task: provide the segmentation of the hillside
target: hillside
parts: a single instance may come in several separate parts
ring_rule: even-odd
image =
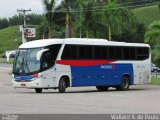
[[[21,35],[19,31],[19,27],[17,26],[13,26],[15,27],[4,28],[6,29],[0,29],[0,54],[6,51],[7,50],[13,50],[17,48],[17,41],[16,43],[15,39],[18,39],[18,42],[22,42],[20,41],[21,39],[20,35],[21,37]],[[20,37],[17,37],[18,36]]]
[[[152,6],[141,7],[139,8],[133,9],[133,13],[134,13],[137,19],[140,23],[144,23],[145,25],[149,25],[151,23],[156,20],[160,20],[160,11],[158,7],[158,5],[154,5]]]

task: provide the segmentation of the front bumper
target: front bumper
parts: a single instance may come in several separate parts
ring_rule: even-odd
[[[32,81],[27,82],[29,81],[23,81],[25,82],[19,81],[19,82],[14,80],[13,78],[12,80],[12,86],[15,88],[43,88],[43,85],[42,87],[41,83],[39,79]]]

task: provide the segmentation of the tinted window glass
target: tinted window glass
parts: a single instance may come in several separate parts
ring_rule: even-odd
[[[71,57],[71,47],[69,45],[65,45],[62,56],[62,59],[70,59]]]
[[[76,45],[72,45],[71,48],[71,58],[74,59],[78,59],[78,53],[77,55],[78,51],[78,47]]]
[[[82,59],[86,59],[85,50],[85,46],[79,46],[79,50],[78,54],[79,52],[79,57],[77,58]]]
[[[130,58],[130,52],[129,47],[124,47],[123,50],[123,59],[125,60],[129,60]]]
[[[116,54],[115,58],[121,60],[122,58],[122,47],[117,47],[115,48],[116,50]]]
[[[101,47],[100,46],[96,46],[95,48],[94,46],[94,58],[97,59],[101,59]]]
[[[108,47],[103,46],[101,49],[101,58],[103,59],[107,59],[108,57]]]
[[[116,47],[109,47],[109,58],[112,59],[116,59]]]
[[[136,48],[132,47],[124,47],[123,50],[123,59],[130,60],[135,60],[136,58]]]
[[[130,58],[131,60],[135,60],[136,58],[136,48],[131,47],[130,50]]]
[[[93,59],[93,49],[92,48],[94,47],[90,46],[86,46],[86,59]]]
[[[61,45],[59,44],[55,45],[53,45],[46,47],[46,49],[50,49],[42,54],[41,65],[41,70],[44,70],[49,68],[53,66],[54,64],[60,49]]]
[[[84,45],[85,46],[79,45],[66,45],[63,51],[62,58],[63,59],[93,59],[93,57],[92,46],[88,46]]]
[[[143,60],[148,58],[149,56],[149,48],[147,47],[140,47],[138,48],[137,49],[137,59],[139,60]]]
[[[129,47],[111,46],[98,46],[80,45],[66,45],[63,52],[62,57],[62,59],[111,59],[128,60],[143,60],[148,58],[149,56],[149,48],[147,47]]]

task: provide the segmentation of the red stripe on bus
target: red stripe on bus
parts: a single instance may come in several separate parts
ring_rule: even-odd
[[[38,74],[33,74],[29,76],[35,77],[38,77]]]
[[[56,63],[59,64],[65,65],[76,66],[93,66],[98,65],[107,64],[117,61],[115,60],[57,60]]]

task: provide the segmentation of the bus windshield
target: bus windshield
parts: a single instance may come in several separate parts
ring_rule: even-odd
[[[40,70],[40,60],[37,60],[37,53],[43,48],[35,48],[33,49],[19,49],[16,56],[13,69],[13,73],[18,74],[27,74],[36,72]]]
[[[56,58],[59,52],[61,45],[62,44],[55,44],[57,45],[52,45],[40,48],[33,48],[23,49],[19,49],[16,55],[16,57],[14,63],[13,70],[13,74],[22,75],[34,74],[40,72],[44,71],[52,67],[55,63]],[[42,54],[39,54],[40,53]],[[37,57],[38,56],[40,57]]]

